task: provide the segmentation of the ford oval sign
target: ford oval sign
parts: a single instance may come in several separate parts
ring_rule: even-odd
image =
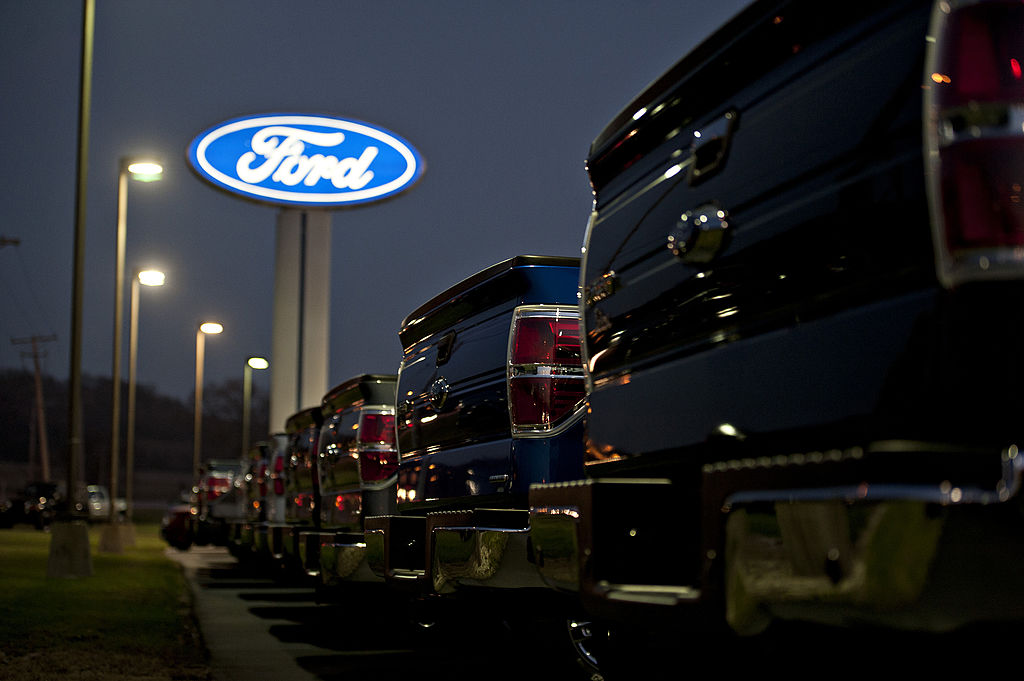
[[[289,114],[270,114],[237,118],[208,129],[193,140],[188,151],[190,163],[201,176],[218,187],[251,199],[290,205],[333,207],[363,203],[387,198],[407,189],[418,180],[423,171],[423,160],[409,144],[391,132],[363,122],[328,116]]]

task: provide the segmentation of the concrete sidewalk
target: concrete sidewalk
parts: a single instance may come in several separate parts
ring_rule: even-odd
[[[285,617],[288,611],[282,608],[279,619],[273,615],[282,604],[307,604],[314,608],[312,589],[283,587],[266,578],[246,574],[223,547],[194,547],[183,552],[168,547],[166,555],[183,566],[185,575],[192,589],[195,613],[210,656],[215,681],[252,681],[256,679],[273,679],[277,681],[318,681],[322,678],[299,665],[301,658],[318,657],[330,652],[318,646],[301,641],[284,641],[273,631],[293,623]]]
[[[210,655],[213,681],[372,681],[482,681],[571,681],[581,678],[580,670],[568,656],[549,659],[550,646],[537,646],[535,637],[528,643],[511,636],[500,624],[499,611],[473,610],[475,614],[448,618],[427,630],[414,624],[406,607],[375,594],[344,603],[317,604],[313,588],[282,585],[264,574],[242,568],[224,548],[194,547],[185,552],[167,548],[168,557],[181,564],[192,590],[196,617]]]

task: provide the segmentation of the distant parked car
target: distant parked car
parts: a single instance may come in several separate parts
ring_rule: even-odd
[[[205,465],[201,475],[198,496],[198,509],[196,543],[202,545],[209,544],[228,545],[228,520],[240,514],[241,495],[236,484],[242,474],[242,462],[238,460],[210,460]]]
[[[55,518],[57,504],[62,499],[56,483],[48,482],[34,482],[27,485],[20,496],[11,501],[15,517],[15,522],[26,522],[40,529],[44,528]]]
[[[191,520],[193,506],[190,502],[190,495],[186,491],[177,501],[169,504],[162,519],[160,532],[163,539],[171,546],[180,550],[188,550],[191,546],[194,539]]]
[[[102,522],[110,519],[110,497],[108,488],[103,485],[87,485],[85,491],[86,506],[89,522]],[[116,514],[123,517],[126,512],[126,499],[119,497],[114,500]]]
[[[88,485],[86,488],[86,510],[88,514],[88,519],[93,522],[109,520],[110,515],[110,502],[109,493],[107,487],[100,485]]]
[[[12,528],[15,521],[14,507],[10,499],[5,496],[0,497],[0,528]]]

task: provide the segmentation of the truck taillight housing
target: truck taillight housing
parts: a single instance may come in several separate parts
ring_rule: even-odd
[[[932,43],[927,62],[925,112],[930,198],[938,276],[947,288],[973,280],[1024,278],[1024,72],[1024,5],[1018,0],[937,1],[930,32]]]
[[[392,410],[384,409],[372,411],[364,409],[360,416],[358,442],[360,476],[363,482],[383,482],[397,474],[399,457],[397,452],[395,430],[395,417]]]
[[[510,418],[513,436],[548,435],[566,422],[581,407],[586,395],[582,366],[578,311],[576,307],[546,306],[520,306],[514,313],[511,329],[508,355],[507,376]]]

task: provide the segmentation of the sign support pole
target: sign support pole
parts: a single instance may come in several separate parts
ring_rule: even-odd
[[[328,388],[329,352],[329,334],[330,242],[331,212],[286,207],[279,212],[277,221],[272,348],[270,368],[270,432],[282,432],[287,418],[302,409],[317,406]]]

